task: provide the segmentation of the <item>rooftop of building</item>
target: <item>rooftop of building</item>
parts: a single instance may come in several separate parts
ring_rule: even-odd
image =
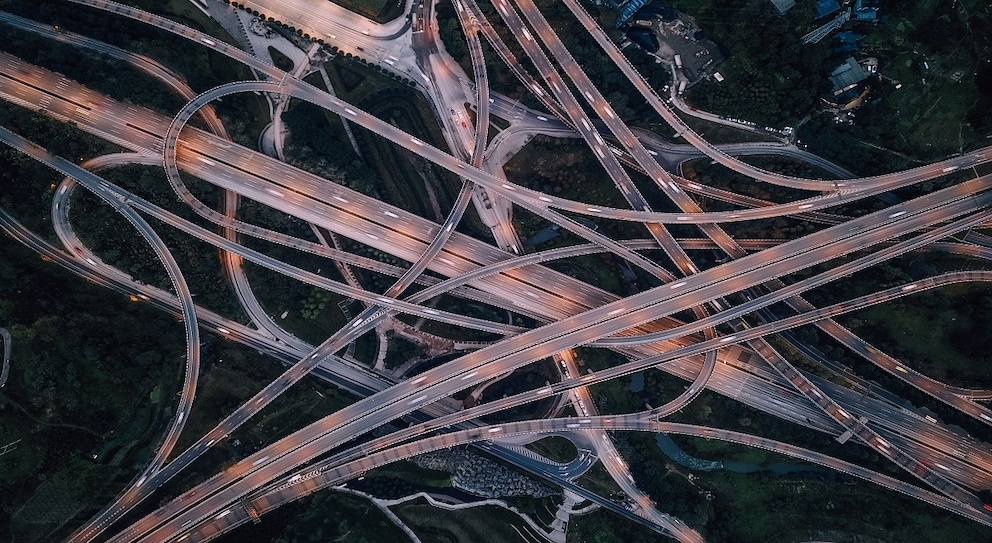
[[[628,20],[639,10],[652,1],[650,0],[627,0],[626,2],[621,4],[620,13],[616,21],[616,27],[619,27]]]
[[[784,14],[796,4],[795,0],[770,0],[770,1],[780,15]]]
[[[820,19],[840,10],[840,4],[835,0],[819,0],[815,6],[815,12],[814,19]]]
[[[862,81],[868,77],[868,75],[858,62],[853,57],[849,57],[846,61],[832,71],[829,77],[832,83],[835,94],[841,92]]]

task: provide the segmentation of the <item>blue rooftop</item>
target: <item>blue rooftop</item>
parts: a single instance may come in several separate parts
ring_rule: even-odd
[[[849,57],[845,62],[833,70],[829,76],[836,94],[862,81],[868,77],[866,73],[853,57]]]
[[[630,0],[623,4],[616,22],[616,27],[620,27],[625,22],[633,16],[639,9],[648,4],[652,0]]]
[[[842,43],[853,43],[858,41],[862,37],[859,33],[852,31],[845,31],[837,34],[836,39]]]
[[[865,20],[869,21],[876,20],[878,13],[878,8],[866,6],[864,0],[856,0],[852,14],[853,18],[856,20]]]
[[[795,0],[770,0],[773,5],[779,14],[782,15],[784,14],[796,4]]]
[[[819,0],[815,7],[815,19],[820,19],[840,10],[840,6],[836,0]]]
[[[868,8],[863,10],[854,11],[852,14],[855,20],[875,20],[877,17],[877,8]]]

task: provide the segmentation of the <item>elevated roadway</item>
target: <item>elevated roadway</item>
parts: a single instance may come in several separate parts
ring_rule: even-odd
[[[975,156],[977,157],[975,158],[981,158],[979,157]]]
[[[410,401],[406,407],[400,407],[402,404],[407,402],[388,399],[381,399],[377,401],[375,397],[369,399],[374,402],[369,405],[361,405],[364,401],[340,412],[331,418],[337,418],[337,416],[345,416],[344,412],[352,410],[361,418],[367,418],[371,415],[375,414],[375,418],[381,420],[390,420],[398,416],[393,413],[383,413],[388,411],[409,409],[417,406],[428,399],[432,394],[422,394],[444,382],[449,382],[448,379],[433,375],[433,373],[442,373],[452,369],[446,366],[428,372],[422,375],[424,380],[417,383],[401,383],[389,391],[395,393],[400,390],[405,389],[409,389],[404,394],[411,396],[418,393],[417,389],[419,388],[421,395]],[[539,330],[522,334],[506,341],[498,345],[478,351],[460,359],[460,361],[488,356],[487,351],[494,350],[499,351],[505,349],[507,345],[515,343],[519,340],[519,345],[529,345],[518,351],[514,350],[514,354],[510,355],[505,359],[509,361],[524,357],[533,357],[534,355],[527,356],[527,351],[539,350],[537,352],[558,352],[562,350],[559,346],[560,338],[535,345],[525,340],[531,339],[526,336],[542,332],[548,328],[556,328],[570,325],[569,321],[573,319],[566,319],[560,322],[549,325]],[[291,462],[298,462],[298,460],[292,460],[292,458],[297,457],[306,449],[314,448],[314,446],[327,447],[326,438],[322,437],[295,447],[291,451],[276,461],[271,461],[262,464],[268,469],[282,464],[284,465],[287,460]],[[581,330],[582,334],[594,334],[599,335],[601,332],[595,329],[601,325],[595,324],[587,326],[583,326]],[[352,426],[353,422],[348,422],[337,430],[333,430],[328,436],[335,442],[334,435],[343,431],[347,436],[349,431],[344,429],[348,426]],[[228,489],[233,490],[234,487],[248,485],[252,485],[252,476],[246,476],[242,483],[236,483]],[[464,372],[473,371],[478,372],[478,366],[472,364],[466,367],[462,364],[456,364],[454,365],[465,369],[458,370]],[[722,342],[718,340],[711,340],[708,342],[704,342],[699,345],[710,345],[709,349],[721,345]],[[616,317],[616,320],[631,318],[636,318],[637,311],[635,309],[623,317]],[[687,278],[687,281],[692,281],[698,277],[702,279],[709,271]],[[139,524],[122,534],[135,533],[132,529],[144,530]],[[601,311],[605,312],[610,306],[590,311],[589,314],[595,314]],[[646,360],[640,362],[646,364],[653,362],[656,363],[663,361],[657,359],[651,360]],[[184,521],[191,517],[181,516],[176,518],[176,522]],[[366,432],[371,426],[366,421],[362,426]],[[173,525],[171,520],[167,525],[172,527],[167,529],[175,529],[179,524]],[[980,216],[976,218],[972,218],[972,221],[977,221],[984,220],[984,217]],[[967,226],[962,224],[956,224],[955,228],[967,228]],[[674,353],[667,353],[673,355],[683,356],[688,353]],[[510,369],[510,367],[505,370],[495,370],[500,373]],[[230,495],[227,490],[221,494]],[[742,262],[748,259],[743,259],[735,262]],[[263,454],[267,451],[263,451],[256,454]],[[520,348],[514,345],[515,350]],[[742,332],[743,336],[748,332]],[[491,375],[487,370],[487,375]],[[456,383],[456,387],[461,385]],[[256,473],[263,468],[259,468]],[[741,340],[746,339],[742,336]],[[552,335],[547,337],[556,337]],[[538,357],[542,356],[538,353]]]
[[[163,263],[177,296],[186,334],[186,370],[176,412],[163,439],[157,446],[152,458],[133,484],[104,510],[122,510],[128,494],[140,492],[141,484],[161,469],[176,443],[188,417],[195,394],[198,379],[200,356],[199,328],[191,293],[178,265],[163,241],[144,219],[133,210],[121,202],[117,195],[107,190],[106,184],[96,176],[81,174],[84,170],[71,163],[53,155],[0,126],[0,138],[3,142],[67,175],[72,171],[77,179],[104,201],[109,203],[131,223],[149,244],[159,260]],[[59,211],[59,202],[55,200],[53,212],[68,212],[67,205]],[[80,250],[67,247],[71,253],[82,259]],[[97,265],[93,257],[89,256],[84,259],[91,266]],[[67,188],[64,184],[60,189],[64,193]]]
[[[175,416],[161,444],[157,447],[155,455],[146,469],[146,474],[154,472],[161,468],[179,437],[191,408],[195,393],[200,361],[199,338],[199,327],[190,291],[180,268],[161,238],[141,216],[122,202],[118,195],[112,192],[100,178],[59,157],[52,155],[42,148],[14,134],[4,127],[0,127],[0,141],[67,175],[71,175],[126,218],[147,242],[164,266],[178,298],[186,335],[186,371]],[[82,257],[80,247],[65,247],[73,254],[91,266],[98,266],[93,256]],[[67,214],[67,205],[60,208],[58,200],[53,203],[53,214]],[[65,191],[68,187],[63,184],[60,190]]]
[[[537,34],[549,47],[574,84],[584,93],[591,107],[600,111],[602,118],[628,151],[632,152],[638,163],[664,188],[669,185],[675,192],[666,191],[674,202],[686,212],[699,212],[699,207],[672,183],[671,179],[645,151],[638,141],[623,123],[618,122],[615,114],[602,96],[595,89],[586,75],[570,55],[531,0],[517,0],[519,5]],[[919,376],[912,384],[929,394],[966,412],[986,423],[992,423],[992,412],[965,399],[954,395],[941,394],[945,390]],[[816,324],[824,331],[857,352],[864,352],[864,342],[848,330],[828,319]],[[731,258],[738,258],[746,253],[715,225],[701,225],[702,230],[718,243]],[[498,9],[526,49],[531,42],[530,35],[513,16],[512,8],[504,7]],[[767,359],[781,371],[789,371],[783,358],[775,353],[770,345],[759,340],[751,346],[759,353],[766,352],[771,356]],[[908,371],[891,359],[875,362],[893,374],[897,369],[908,375]],[[800,298],[794,298],[788,301],[795,310],[812,310],[812,306]],[[781,288],[781,283],[768,285],[774,289]],[[558,88],[552,78],[552,87]]]
[[[125,61],[159,81],[172,90],[175,94],[188,100],[193,99],[196,95],[183,78],[165,66],[143,55],[133,53],[99,40],[64,30],[56,30],[52,26],[4,12],[0,12],[0,21],[11,26],[51,39],[74,46],[89,49]],[[298,341],[292,335],[287,333],[268,316],[251,290],[240,259],[230,253],[224,253],[223,260],[225,269],[243,307],[254,323],[261,329],[284,341]],[[222,138],[231,140],[212,106],[208,106],[199,111],[200,116],[212,132]],[[224,206],[227,216],[233,218],[238,204],[238,194],[232,191],[225,191]],[[189,191],[182,195],[194,209],[214,211],[196,200]],[[236,239],[236,232],[228,227],[224,233],[231,239]]]
[[[577,0],[563,0],[565,4],[602,49],[658,114],[681,136],[689,143],[717,162],[733,170],[756,180],[789,187],[816,191],[845,190],[852,189],[856,190],[866,188],[890,176],[904,176],[910,171],[841,181],[806,179],[773,173],[746,164],[722,152],[697,134],[676,115],[658,95],[652,87],[636,70],[593,18],[582,7]],[[992,148],[985,148],[976,152],[984,160],[987,153],[992,155]],[[955,167],[952,162],[944,161],[942,168]]]
[[[957,502],[915,487],[899,480],[816,452],[760,437],[726,430],[640,419],[637,415],[563,419],[548,419],[496,425],[429,438],[393,449],[364,457],[351,463],[327,470],[313,470],[305,475],[286,479],[264,495],[251,499],[249,507],[261,514],[320,489],[340,483],[377,466],[426,452],[467,442],[490,439],[494,434],[504,435],[546,433],[566,430],[569,424],[577,424],[590,429],[656,431],[723,440],[768,450],[821,465],[874,483],[962,515],[988,525],[989,521],[981,515],[962,508]],[[208,541],[238,525],[250,520],[243,508],[232,507],[224,514],[190,532],[188,541]]]
[[[254,68],[272,79],[287,85],[305,89],[306,94],[317,98],[316,103],[341,115],[348,115],[339,101],[308,85],[291,78],[284,72],[261,62],[238,49],[214,40],[202,33],[148,13],[106,0],[72,0],[80,3],[107,10],[151,24],[198,42]],[[673,217],[635,211],[614,210],[555,198],[497,181],[484,175],[472,176],[473,180],[504,195],[525,208],[534,205],[542,208],[555,207],[575,213],[642,222],[671,222],[689,224],[735,220],[746,220],[744,215],[731,212],[724,215],[696,213]],[[868,178],[856,188],[846,188],[846,183],[837,183],[835,188],[841,193],[857,192],[878,184],[895,183],[901,186],[946,174],[945,169],[963,168],[992,159],[983,150],[912,170]],[[398,130],[388,124],[367,119],[370,123],[363,126],[459,175],[482,172],[459,172],[459,168],[468,169],[464,163],[421,142],[416,143],[407,136],[394,135]],[[799,211],[814,209],[818,205],[799,202],[794,207]],[[746,218],[765,218],[782,214],[767,212]],[[524,193],[528,197],[526,201],[520,201]]]

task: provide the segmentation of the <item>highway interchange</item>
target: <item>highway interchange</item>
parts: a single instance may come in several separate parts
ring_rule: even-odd
[[[409,4],[430,21],[418,31],[397,22],[379,26],[329,3],[321,15],[304,2],[248,2],[248,7],[310,31],[329,43],[409,59],[405,68],[437,108],[454,156],[211,36],[141,10],[102,0],[75,1],[151,24],[250,66],[263,80],[234,82],[198,94],[151,60],[9,16],[0,19],[49,37],[96,49],[136,64],[189,101],[170,119],[136,106],[118,103],[57,75],[0,53],[0,96],[9,101],[67,121],[132,151],[74,165],[2,128],[0,140],[66,175],[52,204],[53,222],[66,251],[49,248],[5,216],[4,230],[69,269],[119,290],[134,292],[184,317],[188,365],[176,415],[150,463],[117,500],[77,531],[69,541],[90,541],[108,531],[109,541],[205,541],[284,504],[383,464],[442,447],[481,441],[494,451],[503,435],[560,433],[591,441],[605,467],[637,506],[636,515],[606,500],[603,505],[681,541],[704,541],[702,534],[656,508],[637,487],[604,430],[686,433],[749,444],[815,462],[890,488],[991,526],[992,511],[975,493],[992,487],[992,455],[985,444],[963,438],[880,397],[867,397],[796,368],[763,338],[813,323],[845,346],[913,387],[990,426],[992,411],[979,402],[992,393],[947,386],[918,373],[830,319],[834,316],[944,285],[992,280],[986,272],[946,274],[819,309],[802,299],[800,294],[910,251],[942,250],[988,258],[979,248],[944,241],[992,220],[992,177],[978,177],[856,219],[828,214],[830,208],[983,164],[992,158],[989,149],[967,153],[911,170],[870,178],[827,181],[789,177],[753,168],[705,141],[676,116],[575,1],[565,1],[590,33],[663,118],[701,154],[753,179],[822,194],[779,205],[721,193],[741,209],[706,213],[690,195],[715,192],[672,175],[655,160],[654,144],[622,123],[529,0],[493,4],[536,67],[541,83],[522,72],[521,79],[549,109],[504,132],[575,131],[591,148],[632,209],[567,200],[510,183],[486,157],[504,155],[493,149],[510,138],[497,136],[488,144],[488,122],[467,130],[453,122],[444,108],[465,78],[438,46],[432,9]],[[445,222],[437,224],[232,143],[209,103],[245,91],[290,96],[321,106],[461,177],[465,184]],[[323,374],[366,398],[266,447],[127,526],[118,522],[138,503],[311,372]],[[505,339],[405,381],[393,383],[337,360],[334,353],[396,312],[506,335]],[[166,463],[192,405],[199,372],[199,326],[269,352],[291,366],[189,448]],[[784,418],[868,446],[922,482],[922,488],[810,451],[733,432],[661,422],[707,388]],[[278,327],[259,307],[239,265],[243,259],[366,304],[367,308],[319,346],[309,346]],[[84,247],[69,225],[69,198],[77,182],[104,199],[136,227],[168,271],[176,295],[136,283]],[[227,272],[255,328],[234,323],[196,307],[178,265],[142,214],[153,217],[222,250]],[[635,415],[597,415],[587,386],[656,366],[692,383],[666,405]],[[241,195],[414,264],[397,267],[242,222],[234,216]],[[539,265],[553,259],[605,251],[658,278],[662,285],[621,298]],[[398,278],[386,292],[372,292],[301,270],[238,243],[238,235],[253,236]],[[221,235],[183,219],[99,177],[98,171],[125,164],[163,165],[180,200],[224,230]],[[454,413],[436,402],[459,391],[553,356],[565,370],[558,383]],[[509,53],[474,2],[455,2],[473,60],[475,96],[461,94],[458,99],[475,102],[481,119],[507,110],[504,100],[488,90],[479,34],[505,58]],[[511,204],[555,223],[590,243],[523,256],[507,210]],[[787,242],[732,239],[719,224],[780,216],[805,216],[829,226]],[[467,297],[531,317],[540,324],[534,330],[473,318],[424,305],[442,292]],[[579,416],[485,426],[477,417],[561,394],[570,398]],[[491,226],[496,247],[455,231],[470,201],[480,208],[483,192],[495,203]],[[652,240],[614,240],[561,212],[646,224]],[[614,349],[631,362],[580,377],[572,350],[580,345]],[[178,175],[181,170],[226,190],[224,214],[194,199]],[[627,167],[645,172],[680,211],[653,212],[631,180]],[[343,450],[356,437],[410,414],[422,423]],[[723,250],[729,262],[701,270],[685,250],[701,246]],[[849,261],[787,285],[776,279],[843,257]],[[784,300],[797,313],[791,317],[742,320]],[[729,362],[731,347],[751,351],[768,365],[747,367]],[[666,228],[672,224],[696,225],[705,238],[677,239]],[[533,465],[520,466],[563,486],[576,485]],[[658,262],[639,252],[661,248],[670,261]],[[204,118],[211,132],[186,126],[196,114]],[[528,464],[505,449],[495,454],[519,464]],[[404,298],[403,293],[415,282],[426,288]],[[731,305],[727,297],[744,293],[746,301]],[[677,320],[688,309],[697,320]]]

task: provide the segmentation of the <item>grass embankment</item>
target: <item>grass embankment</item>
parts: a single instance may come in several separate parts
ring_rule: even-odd
[[[911,296],[865,309],[839,319],[841,323],[851,326],[855,332],[884,351],[899,359],[907,365],[935,379],[955,385],[974,388],[992,386],[992,361],[986,351],[989,339],[987,319],[992,296],[988,288],[978,285],[959,284]]]
[[[512,512],[497,506],[483,506],[453,511],[436,508],[421,500],[415,500],[394,507],[392,511],[424,541],[440,543],[505,543],[522,542],[529,543],[540,541],[533,535],[532,530],[520,517]]]
[[[577,449],[571,441],[563,437],[557,436],[552,436],[524,445],[528,448],[540,454],[553,461],[563,463],[567,463],[573,460],[577,457]]]
[[[331,491],[316,493],[299,501],[280,508],[264,517],[259,525],[247,524],[218,539],[218,543],[241,543],[248,541],[255,543],[283,543],[290,541],[297,543],[326,543],[330,542],[357,543],[395,543],[408,540],[407,536],[377,507],[365,499]]]
[[[399,461],[375,469],[367,473],[367,477],[390,477],[403,480],[416,485],[421,485],[442,488],[451,487],[451,477],[450,473],[430,469],[422,468],[408,461]]]

